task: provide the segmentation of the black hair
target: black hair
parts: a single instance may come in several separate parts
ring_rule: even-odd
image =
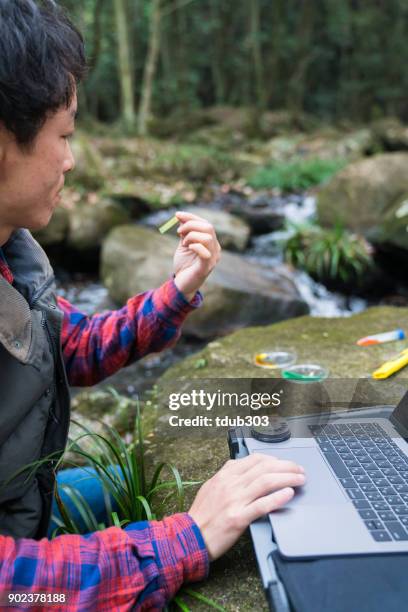
[[[15,137],[19,145],[29,147],[32,143],[49,115],[64,106],[68,108],[74,94],[77,83],[83,78],[86,68],[84,45],[82,36],[60,7],[53,0],[0,0],[0,121]]]

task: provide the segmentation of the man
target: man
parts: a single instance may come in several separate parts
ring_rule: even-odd
[[[65,535],[50,541],[45,537],[49,524],[54,487],[54,461],[47,462],[27,481],[26,474],[11,480],[10,475],[23,466],[64,449],[69,423],[69,385],[91,385],[151,351],[159,351],[177,340],[184,317],[202,302],[198,290],[217,262],[221,251],[212,225],[193,214],[178,212],[180,243],[174,256],[174,277],[157,289],[131,298],[121,310],[88,318],[62,298],[56,298],[53,273],[45,254],[29,233],[47,225],[59,201],[65,174],[75,166],[68,139],[73,133],[77,107],[76,86],[85,71],[82,37],[52,0],[0,0],[0,589],[3,604],[10,603],[15,592],[49,597],[36,602],[55,604],[57,610],[101,610],[162,609],[184,581],[204,579],[208,571],[208,563],[225,552],[253,520],[287,502],[304,479],[303,470],[294,464],[258,455],[236,462],[229,462],[200,489],[188,513],[176,514],[163,520],[131,524],[124,530],[114,527],[85,536]]]

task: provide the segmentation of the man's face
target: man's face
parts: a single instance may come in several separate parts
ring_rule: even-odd
[[[50,114],[37,136],[30,150],[26,152],[18,146],[13,135],[0,124],[0,246],[12,231],[19,228],[26,228],[30,230],[37,230],[47,225],[60,199],[60,193],[64,183],[64,175],[74,167],[74,160],[68,138],[74,133],[75,116],[77,109],[77,99],[75,94],[68,109],[62,106],[55,114]]]

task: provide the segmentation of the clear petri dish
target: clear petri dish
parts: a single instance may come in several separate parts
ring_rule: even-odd
[[[286,368],[282,372],[282,377],[293,382],[304,383],[319,382],[326,379],[329,374],[329,370],[318,364],[299,364]]]
[[[254,355],[254,364],[259,367],[267,369],[280,369],[289,367],[296,362],[297,356],[295,352],[293,351],[281,349],[273,349],[259,352]]]

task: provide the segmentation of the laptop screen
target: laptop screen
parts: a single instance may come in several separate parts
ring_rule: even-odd
[[[401,435],[406,438],[408,437],[408,390],[402,398],[394,410],[390,418],[391,421]]]

